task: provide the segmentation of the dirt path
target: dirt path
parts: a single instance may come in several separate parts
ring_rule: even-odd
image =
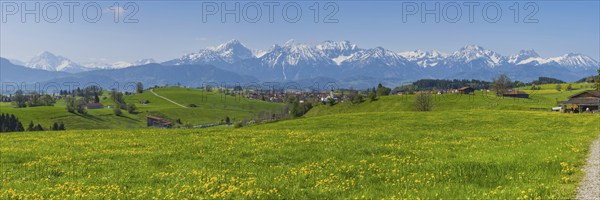
[[[154,89],[151,89],[150,92],[154,94],[156,96],[172,103],[178,106],[185,108],[188,108],[185,106],[180,104],[165,97],[159,95],[152,90]]]
[[[578,189],[578,194],[576,199],[581,200],[600,200],[600,138],[593,143],[590,149],[590,154],[588,155],[586,167],[585,165],[584,169],[585,175],[582,180]]]

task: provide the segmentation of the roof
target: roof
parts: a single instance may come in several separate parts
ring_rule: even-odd
[[[457,90],[461,91],[469,89],[474,89],[468,86],[464,86],[466,87],[462,87]]]
[[[589,98],[571,98],[571,99],[567,101],[562,101],[558,103],[560,104],[572,104],[589,105],[596,105],[600,104],[600,98],[591,98],[587,97]]]
[[[588,90],[581,92],[571,96],[568,98],[573,98],[582,94],[587,93],[591,94],[593,96],[600,98],[600,91],[594,90]]]
[[[156,120],[164,120],[164,119],[159,117],[153,116],[146,116],[146,118]]]
[[[524,94],[528,94],[522,91],[507,91],[509,92],[504,92],[503,95],[513,95]]]

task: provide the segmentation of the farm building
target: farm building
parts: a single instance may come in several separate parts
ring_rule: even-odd
[[[458,90],[460,94],[474,94],[475,90],[476,89],[467,86],[465,87],[459,88]]]
[[[597,111],[599,110],[600,102],[600,91],[590,90],[586,91],[584,91],[574,95],[570,97],[568,101],[565,101],[559,102],[559,106],[565,109],[575,109],[579,112],[582,112],[587,110],[592,111]]]
[[[153,116],[148,116],[146,117],[147,121],[147,127],[151,127],[166,128],[170,128],[172,127],[172,123],[162,118]]]
[[[501,95],[504,97],[523,98],[529,98],[529,95],[527,93],[520,91],[507,91],[509,92],[505,92]]]
[[[99,103],[89,103],[82,106],[86,109],[100,109],[104,108],[103,104]]]

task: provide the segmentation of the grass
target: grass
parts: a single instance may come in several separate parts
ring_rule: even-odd
[[[466,111],[361,113],[340,114],[284,121],[239,129],[225,128],[186,130],[161,130],[153,129],[102,131],[76,131],[37,133],[3,133],[0,148],[3,180],[0,198],[170,198],[343,198],[477,198],[497,198],[504,199],[527,198],[573,198],[582,165],[591,141],[597,138],[599,115],[567,115],[547,112],[505,111],[490,112],[479,110]]]
[[[564,114],[534,109],[555,107],[555,99],[563,100],[580,91],[558,92],[549,88],[531,93],[531,99],[493,98],[480,92],[475,95],[436,95],[436,103],[433,112],[412,112],[412,95],[382,97],[377,101],[353,105],[345,102],[334,106],[318,106],[309,112],[307,117],[235,129],[230,127],[218,127],[207,129],[160,129],[108,130],[7,133],[0,134],[0,170],[1,176],[0,199],[44,198],[55,199],[107,198],[118,199],[142,198],[173,199],[221,198],[226,199],[251,198],[282,199],[329,199],[333,198],[396,199],[574,199],[589,146],[598,136],[600,129],[600,115],[586,114]],[[129,97],[126,101],[133,102],[146,99],[152,102],[142,109],[151,112],[175,109],[199,111],[212,109],[239,112],[246,110],[243,103],[228,104],[226,108],[212,103],[220,96],[203,97],[200,91],[167,88],[156,92],[184,105],[194,103],[200,108],[180,108],[147,92]]]
[[[450,94],[434,95],[434,104],[433,111],[478,110],[489,110],[492,112],[499,110],[544,110],[548,111],[557,106],[557,101],[565,101],[570,96],[586,90],[577,88],[576,90],[559,92],[547,85],[543,85],[542,90],[522,90],[530,95],[529,99],[502,97],[497,97],[493,91],[478,91],[473,95]],[[320,116],[329,114],[333,114],[359,112],[378,112],[401,111],[415,111],[414,105],[415,95],[395,95],[393,96],[385,96],[379,97],[375,102],[366,101],[360,104],[354,105],[349,102],[344,102],[332,107],[325,105],[320,105],[312,109],[306,116]]]
[[[55,122],[64,123],[67,129],[71,130],[92,129],[133,129],[145,127],[146,123],[145,117],[148,115],[157,115],[169,119],[173,122],[179,118],[184,124],[195,125],[213,123],[219,122],[227,116],[233,119],[241,120],[250,118],[261,110],[278,111],[284,106],[282,104],[270,103],[246,99],[246,98],[226,96],[215,92],[207,92],[200,90],[175,87],[169,88],[161,88],[153,90],[158,94],[184,105],[195,103],[200,107],[194,108],[183,108],[156,96],[147,91],[141,94],[137,94],[126,96],[126,103],[135,103],[138,109],[136,113],[130,114],[123,110],[123,116],[115,116],[112,109],[95,109],[89,110],[87,115],[69,113],[66,111],[64,101],[57,101],[56,106],[44,106],[28,108],[16,108],[10,103],[0,103],[0,112],[13,114],[19,118],[22,123],[27,126],[31,120],[36,124],[40,124],[47,128]],[[100,98],[102,103],[106,106],[115,105],[108,96],[108,92],[105,92]],[[139,103],[142,100],[149,100],[150,104],[144,105]]]

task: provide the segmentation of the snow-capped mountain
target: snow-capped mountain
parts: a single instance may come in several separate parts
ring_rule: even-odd
[[[232,63],[238,62],[242,60],[249,59],[254,57],[254,53],[237,40],[231,40],[227,42],[216,47],[211,48],[211,51],[212,50],[218,54],[225,62]]]
[[[215,47],[211,47],[206,49],[202,49],[197,52],[187,54],[177,59],[165,62],[165,64],[174,65],[204,64],[221,65],[232,64],[243,60],[255,58],[257,57],[254,55],[264,55],[264,52],[258,51],[253,51],[245,47],[242,43],[237,40],[231,40]]]
[[[75,73],[92,70],[92,69],[85,67],[74,62],[66,58],[59,56],[57,56],[49,52],[45,51],[36,56],[24,65],[30,68],[36,69],[40,69],[48,71],[62,71],[66,72]]]
[[[468,45],[453,53],[453,54],[448,57],[448,61],[455,65],[460,65],[471,62],[475,61],[479,61],[486,64],[487,66],[491,68],[502,65],[506,61],[505,57],[504,57],[497,53],[493,51],[487,50],[480,46],[474,45]]]
[[[548,59],[550,60],[559,64],[559,65],[577,69],[585,69],[583,70],[596,69],[600,65],[599,62],[587,56],[580,54],[574,53],[570,53],[562,56],[552,58]]]
[[[120,61],[112,63],[94,62],[86,63],[82,65],[90,69],[120,69],[129,67],[133,66],[148,65],[146,64],[158,63],[153,59],[141,59],[134,62]]]
[[[327,41],[314,45],[297,43],[291,40],[282,45],[273,45],[269,50],[251,50],[235,39],[223,44],[185,55],[180,58],[163,63],[168,65],[207,64],[245,75],[254,76],[264,81],[293,80],[303,80],[322,77],[355,81],[356,77],[366,78],[375,81],[383,79],[395,81],[407,81],[425,78],[451,79],[460,78],[489,80],[500,73],[505,73],[513,76],[517,80],[522,79],[526,81],[536,79],[541,75],[553,77],[569,81],[586,76],[599,66],[598,62],[591,58],[580,54],[568,54],[553,58],[543,58],[533,50],[524,50],[515,55],[503,56],[496,52],[476,45],[467,45],[452,53],[446,53],[435,50],[429,51],[418,50],[414,51],[397,53],[381,47],[367,49],[363,49],[348,41]]]
[[[443,63],[448,56],[448,54],[440,52],[436,50],[428,51],[415,50],[415,51],[406,52],[402,52],[398,54],[400,55],[408,60],[415,62],[420,66],[425,68],[430,67],[434,67],[441,63]]]

